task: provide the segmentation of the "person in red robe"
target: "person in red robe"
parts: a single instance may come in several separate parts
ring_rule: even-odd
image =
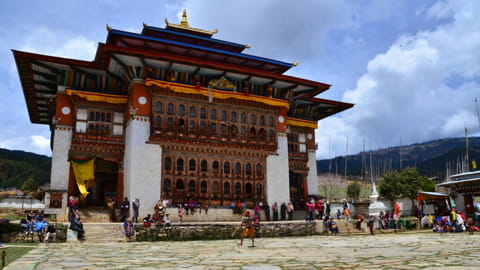
[[[398,221],[400,212],[400,206],[396,200],[394,203],[394,217],[395,221]]]

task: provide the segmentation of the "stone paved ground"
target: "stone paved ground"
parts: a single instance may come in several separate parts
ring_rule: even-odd
[[[394,234],[374,235],[293,237],[289,238],[262,238],[256,240],[256,247],[238,246],[238,241],[231,240],[211,241],[159,242],[72,243],[50,244],[41,244],[38,249],[33,250],[9,265],[5,269],[154,269],[196,269],[249,270],[264,269],[268,270],[285,269],[480,269],[480,235],[456,234],[410,233],[408,234]]]

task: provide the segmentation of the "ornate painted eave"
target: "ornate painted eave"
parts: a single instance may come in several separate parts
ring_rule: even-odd
[[[230,90],[220,89],[214,86],[206,88],[207,87],[197,87],[190,85],[160,80],[150,79],[145,79],[145,86],[150,86],[155,85],[172,91],[178,93],[184,93],[192,95],[200,95],[214,99],[220,100],[227,99],[235,99],[245,101],[251,101],[256,102],[275,107],[283,107],[288,109],[289,105],[289,101],[285,100],[268,97],[253,95],[246,95],[246,94]]]

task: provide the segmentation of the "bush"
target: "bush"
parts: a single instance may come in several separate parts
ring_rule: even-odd
[[[20,224],[10,223],[0,223],[0,241],[5,243],[12,242],[15,238],[17,234],[22,232],[25,230]]]
[[[359,200],[358,199],[360,195],[361,189],[361,185],[356,181],[355,181],[351,183],[347,186],[347,192],[346,190],[347,196],[347,197],[355,200]]]

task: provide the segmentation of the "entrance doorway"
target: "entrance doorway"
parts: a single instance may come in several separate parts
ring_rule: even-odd
[[[306,197],[305,199],[304,184],[305,175],[298,173],[297,173],[290,171],[289,176],[289,182],[290,198],[292,201],[296,210],[305,209],[305,203],[307,199]]]
[[[95,164],[95,185],[92,189],[87,197],[87,206],[106,206],[107,197],[110,197],[116,200],[118,192],[118,163],[97,158]],[[120,202],[117,202],[117,206]]]

